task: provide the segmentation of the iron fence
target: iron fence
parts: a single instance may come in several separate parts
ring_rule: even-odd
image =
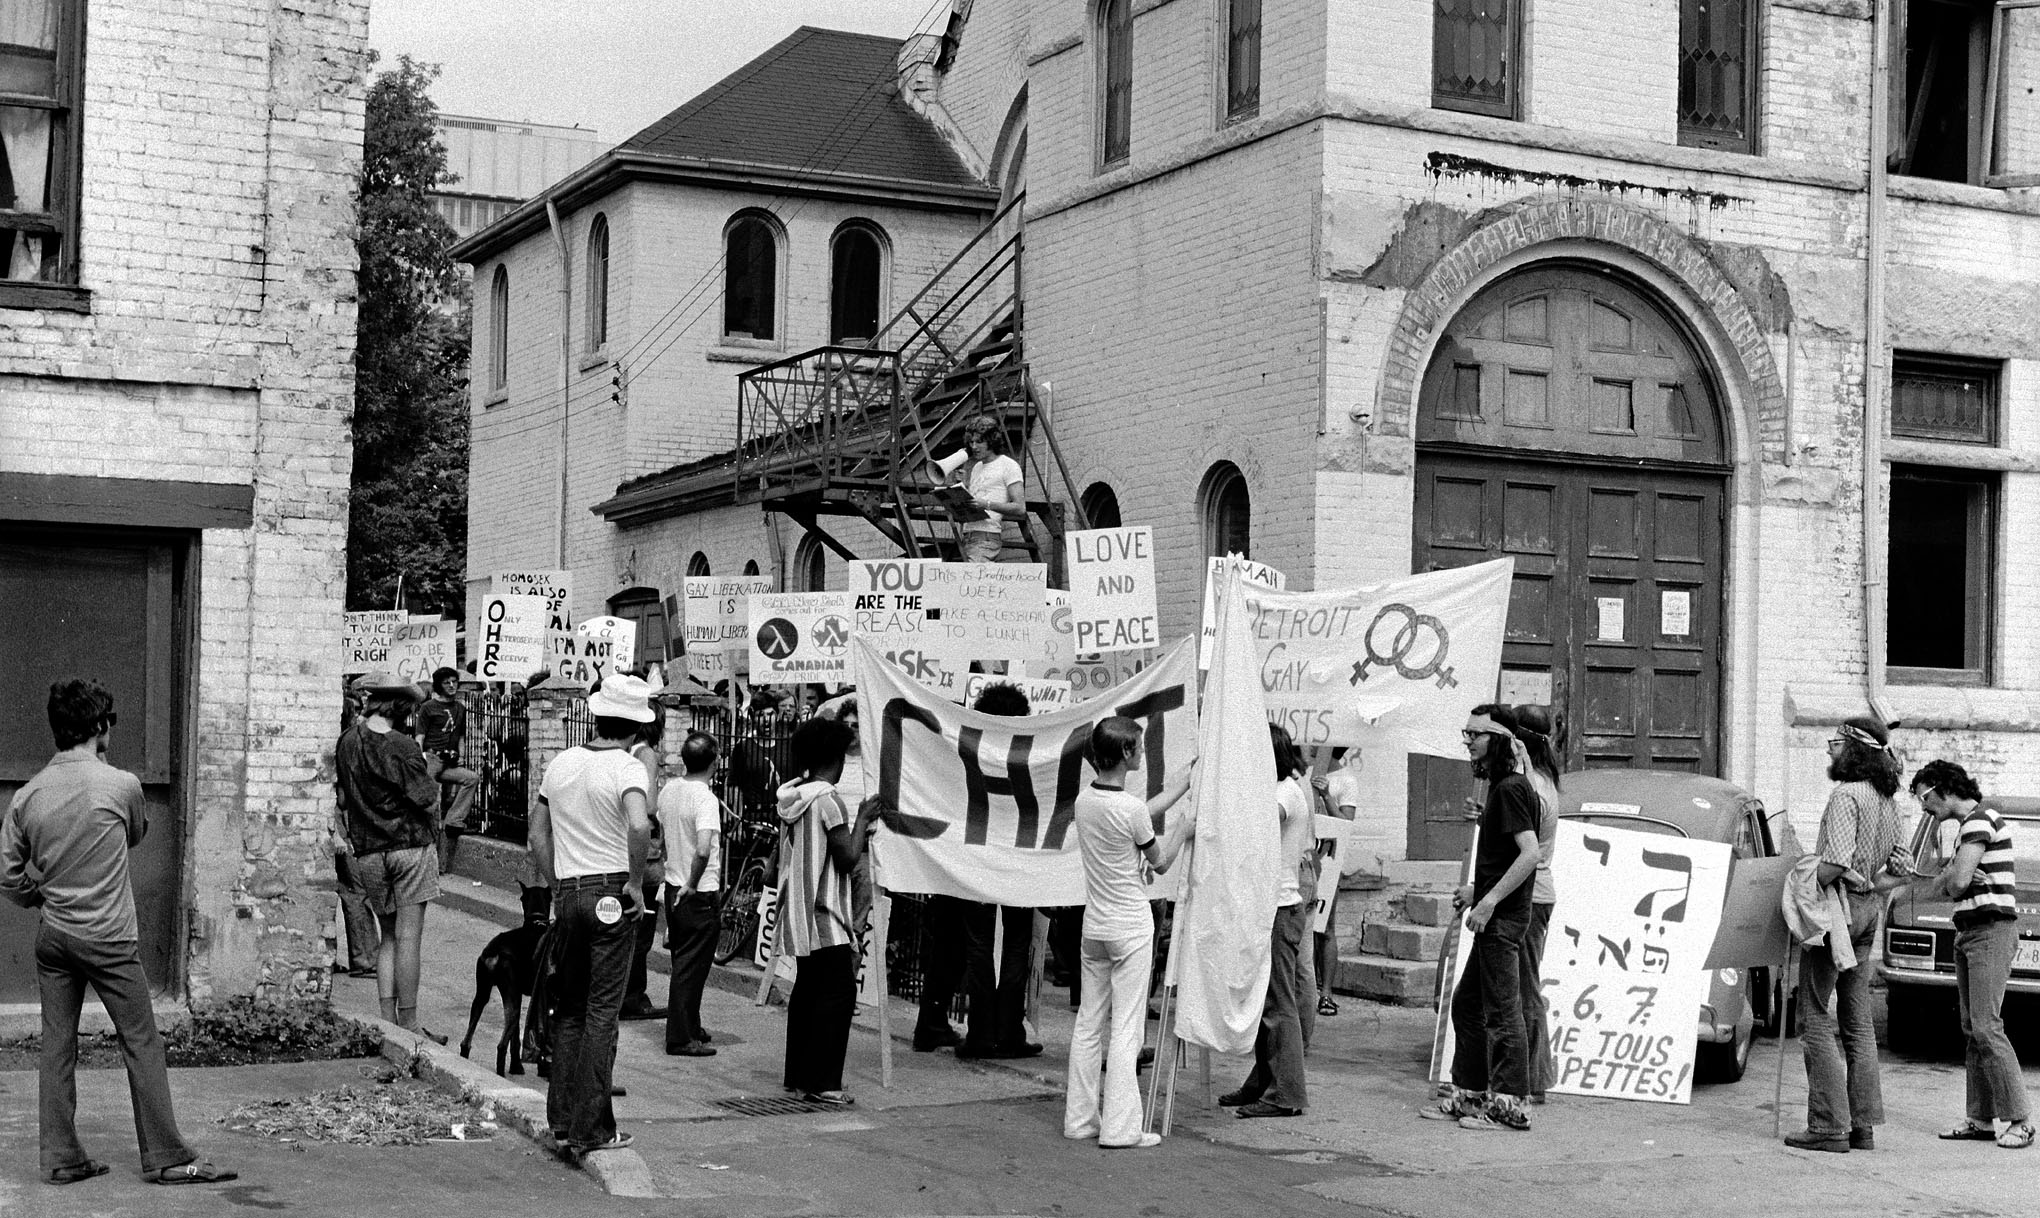
[[[459,698],[467,711],[462,753],[463,761],[482,776],[472,822],[476,831],[493,838],[521,843],[526,839],[529,783],[529,727],[524,694],[463,690]]]

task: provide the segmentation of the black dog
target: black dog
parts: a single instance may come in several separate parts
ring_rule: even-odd
[[[524,1074],[520,1020],[522,998],[533,990],[537,978],[541,943],[548,927],[551,899],[550,888],[519,887],[524,916],[522,925],[499,934],[490,940],[476,960],[476,994],[472,1004],[470,1024],[460,1047],[461,1056],[468,1058],[476,1029],[494,991],[502,995],[505,1025],[496,1053],[496,1073],[508,1075]]]

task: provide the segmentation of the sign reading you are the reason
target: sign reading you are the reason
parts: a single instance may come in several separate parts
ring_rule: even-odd
[[[1075,649],[1079,653],[1104,653],[1150,649],[1160,644],[1151,528],[1143,527],[1073,531],[1066,538]]]

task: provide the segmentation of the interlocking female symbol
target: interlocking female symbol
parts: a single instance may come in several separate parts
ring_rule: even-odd
[[[1393,667],[1404,679],[1421,680],[1436,676],[1439,689],[1457,686],[1454,668],[1443,666],[1449,650],[1449,633],[1445,624],[1436,616],[1417,613],[1411,606],[1391,602],[1379,611],[1363,636],[1367,657],[1353,665],[1353,675],[1349,683],[1356,686],[1368,678],[1370,668],[1377,666]],[[1375,638],[1378,627],[1392,614],[1400,614],[1402,619],[1388,653],[1383,655],[1377,648]],[[1407,661],[1422,629],[1429,629],[1435,641],[1435,646],[1427,661],[1418,666],[1410,666]]]

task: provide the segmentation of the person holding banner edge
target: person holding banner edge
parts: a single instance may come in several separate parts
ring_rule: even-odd
[[[1035,910],[1031,907],[1002,906],[964,901],[960,912],[963,936],[964,986],[967,997],[968,1033],[955,1050],[959,1058],[1016,1059],[1039,1055],[1044,1045],[1028,1039],[1024,1022],[1029,979]],[[978,712],[1005,717],[1027,717],[1032,708],[1025,694],[1015,685],[1002,681],[985,684],[971,707]],[[996,929],[1003,928],[1003,940],[994,966]]]
[[[1160,1144],[1160,1134],[1144,1132],[1136,1069],[1144,1031],[1155,924],[1140,866],[1142,859],[1157,873],[1165,872],[1174,858],[1162,848],[1167,812],[1189,791],[1191,766],[1172,778],[1157,796],[1145,802],[1126,790],[1126,779],[1140,764],[1143,729],[1132,719],[1112,715],[1093,727],[1084,752],[1096,772],[1093,782],[1075,799],[1074,826],[1084,871],[1086,898],[1081,949],[1082,999],[1069,1050],[1063,1136],[1075,1140],[1095,1137],[1103,1148],[1149,1148]],[[1180,829],[1168,837],[1177,844],[1184,839]]]
[[[1455,1038],[1450,1094],[1419,1113],[1425,1119],[1455,1121],[1465,1129],[1529,1131],[1530,1123],[1525,1105],[1529,1089],[1521,975],[1522,942],[1529,930],[1533,878],[1539,858],[1538,833],[1541,811],[1537,793],[1525,775],[1530,766],[1513,709],[1496,703],[1476,706],[1461,734],[1475,775],[1490,782],[1480,819],[1473,883],[1454,893],[1454,907],[1464,911],[1466,930],[1474,935],[1472,954],[1452,996],[1450,1012]]]

